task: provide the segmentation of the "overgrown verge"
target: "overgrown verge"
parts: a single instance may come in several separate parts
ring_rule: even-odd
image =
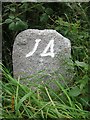
[[[37,89],[36,90],[32,90],[29,86],[26,86],[20,83],[20,78],[17,80],[12,77],[8,71],[4,66],[0,64],[0,69],[3,73],[5,79],[7,79],[8,83],[1,82],[1,87],[3,87],[2,92],[2,102],[3,106],[2,111],[2,117],[5,118],[11,119],[11,118],[15,119],[20,118],[26,119],[33,118],[33,119],[37,118],[41,119],[54,118],[66,118],[73,119],[71,118],[78,119],[89,119],[89,113],[88,109],[90,106],[90,105],[87,100],[86,100],[82,97],[84,93],[86,95],[84,90],[85,84],[78,82],[78,84],[74,84],[74,85],[70,87],[66,86],[64,87],[59,83],[55,79],[55,83],[59,89],[60,90],[56,91],[52,89],[46,84],[41,85],[37,85]],[[85,75],[83,79],[82,77],[82,81],[84,78],[86,81]],[[34,84],[32,85],[36,87],[36,85]],[[84,97],[86,97],[85,95]]]
[[[35,118],[43,119],[50,118],[66,118],[73,119],[71,118],[78,119],[88,119],[90,118],[89,113],[90,109],[89,88],[90,77],[89,70],[89,47],[90,41],[89,43],[90,37],[89,33],[90,31],[90,4],[88,3],[34,3],[4,3],[3,6],[3,62],[6,67],[7,66],[8,70],[4,67],[4,66],[0,65],[0,68],[3,73],[3,80],[1,84],[2,90],[2,97],[3,109],[2,107],[3,113],[3,118],[9,118],[7,119],[14,118],[24,118],[22,119]],[[55,83],[58,86],[59,90],[57,92],[50,88],[47,84],[41,85],[38,86],[34,84],[33,85],[37,87],[37,88],[34,92],[30,87],[20,84],[20,78],[17,80],[12,77],[8,71],[10,71],[11,61],[10,59],[12,54],[12,49],[14,40],[16,35],[21,31],[28,28],[31,29],[31,28],[44,29],[54,29],[56,30],[63,35],[71,40],[72,48],[72,58],[74,63],[75,75],[73,85],[70,87],[67,86],[63,87],[59,82],[58,84],[57,79]],[[32,85],[31,83],[30,85],[31,87]]]

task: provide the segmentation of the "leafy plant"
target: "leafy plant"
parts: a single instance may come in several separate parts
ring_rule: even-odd
[[[71,118],[82,119],[88,119],[90,118],[89,114],[90,108],[89,92],[88,87],[90,75],[89,74],[89,50],[88,52],[90,35],[89,36],[90,28],[90,6],[89,2],[85,3],[40,3],[24,2],[18,3],[15,2],[11,3],[3,3],[2,11],[3,13],[2,17],[3,19],[2,23],[3,27],[3,61],[4,65],[9,69],[7,70],[4,66],[0,65],[0,68],[3,73],[4,77],[3,78],[3,82],[1,83],[1,87],[3,87],[2,97],[3,107],[3,118],[9,118],[7,119],[13,118],[13,119],[18,117],[19,118],[37,118],[41,119],[54,118],[66,118],[73,119]],[[61,84],[56,81],[54,84],[56,84],[59,89],[59,91],[55,91],[48,86],[48,84],[37,85],[33,84],[30,83],[29,86],[24,85],[20,83],[21,79],[22,78],[18,78],[18,80],[14,79],[10,74],[8,70],[10,71],[11,66],[12,62],[12,55],[12,48],[16,35],[21,31],[28,28],[41,29],[55,29],[60,33],[71,40],[72,50],[72,59],[74,63],[74,69],[75,69],[74,73],[75,75],[73,84],[69,87],[67,86],[63,87]],[[33,90],[32,91],[31,86],[37,87],[37,89]],[[34,74],[34,78],[36,79],[37,78]]]
[[[17,16],[15,19],[15,16],[9,16],[9,18],[4,21],[6,22],[4,23],[9,24],[9,30],[18,31],[16,30],[20,31],[19,30],[27,29],[28,27],[27,23],[26,23],[19,18]]]

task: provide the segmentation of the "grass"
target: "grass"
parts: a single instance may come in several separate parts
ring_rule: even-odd
[[[34,118],[39,119],[56,118],[81,119],[89,119],[89,112],[78,99],[79,99],[79,96],[72,96],[74,95],[70,96],[71,88],[75,87],[75,84],[70,87],[67,86],[63,87],[56,79],[55,82],[56,86],[57,84],[58,90],[58,91],[55,90],[51,88],[46,84],[42,84],[37,86],[35,90],[34,90],[29,87],[25,85],[20,83],[20,78],[17,80],[11,76],[7,69],[6,69],[1,63],[0,68],[4,76],[4,80],[5,78],[8,82],[7,83],[1,82],[2,92],[2,105],[3,103],[2,112],[2,118],[6,118],[11,119],[11,118],[15,119],[20,118],[27,119]],[[88,107],[90,107],[90,104],[87,104]],[[34,86],[35,86],[35,84],[31,84]]]
[[[60,78],[58,78],[54,80],[54,84],[58,87],[58,91],[57,91],[53,89],[47,84],[41,84],[29,83],[28,86],[24,84],[21,84],[22,79],[20,77],[17,79],[13,78],[5,67],[1,64],[0,65],[0,70],[1,70],[3,74],[3,79],[8,82],[7,83],[3,81],[1,83],[0,89],[3,88],[0,97],[2,97],[2,116],[0,113],[0,119],[1,117],[10,119],[11,118],[15,119],[20,118],[27,119],[34,118],[39,119],[56,118],[75,119],[79,120],[81,119],[85,120],[89,120],[90,116],[90,104],[88,86],[89,80],[90,78],[88,72],[88,68],[89,64],[88,60],[89,56],[88,53],[90,34],[89,36],[90,26],[89,22],[90,20],[89,13],[90,13],[88,8],[90,8],[89,4],[87,2],[87,5],[82,3],[65,3],[66,7],[62,8],[58,7],[58,11],[62,10],[64,14],[58,13],[57,8],[53,14],[54,15],[48,15],[48,16],[50,20],[46,21],[48,20],[44,17],[43,20],[46,23],[41,22],[33,21],[35,25],[33,27],[34,28],[38,27],[43,29],[45,28],[54,29],[56,30],[63,35],[71,40],[72,46],[72,55],[74,63],[75,75],[73,84],[69,86],[65,84],[64,86],[58,82]],[[35,11],[36,8],[37,13],[42,13],[32,4],[31,8],[28,9],[35,8],[35,9],[31,11],[34,15]],[[37,75],[34,75],[29,77],[34,78],[35,81],[39,81]],[[24,12],[20,12],[21,16],[18,16],[21,20],[26,13],[22,14]],[[45,13],[43,10],[42,15],[38,16],[35,15],[35,19],[37,16],[39,20]],[[17,15],[19,11],[16,11],[16,14],[11,9],[11,12],[14,16]],[[28,24],[30,29],[31,28],[32,28],[32,22]],[[40,6],[45,8],[46,11],[47,7],[43,4]],[[6,36],[7,45],[9,40],[12,43]],[[8,16],[10,13],[10,9],[7,13]],[[10,32],[11,34],[10,28],[6,30]],[[9,57],[6,57],[6,61],[8,61]],[[29,18],[33,19],[32,14]],[[4,19],[9,18],[7,15]],[[35,88],[37,89],[32,89],[32,85]],[[21,8],[17,8],[21,11]],[[39,25],[36,25],[36,23],[39,23]],[[5,10],[3,13],[6,14]],[[25,82],[26,80],[28,78],[25,78]],[[63,9],[66,8],[66,11]],[[16,19],[12,19],[14,20],[13,23]],[[29,3],[25,3],[25,5],[27,4]],[[6,7],[6,9],[10,7]],[[28,8],[27,6],[26,11]],[[7,54],[6,52],[5,57]],[[29,17],[27,20],[28,21]],[[16,32],[14,35],[15,36]]]

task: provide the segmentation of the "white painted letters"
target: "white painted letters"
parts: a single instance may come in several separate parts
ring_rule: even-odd
[[[28,57],[29,57],[33,55],[37,48],[39,43],[41,40],[42,39],[36,39],[35,42],[36,42],[32,52],[30,52],[25,56]]]
[[[43,57],[44,56],[49,56],[54,57],[54,40],[53,39],[51,40],[50,41],[43,52],[44,53],[39,54]],[[50,52],[47,53],[47,52],[50,47]]]
[[[44,50],[40,55],[42,57],[47,56],[51,56],[53,58],[55,56],[54,51],[54,40],[53,39],[51,40],[50,41]],[[38,46],[40,41],[42,40],[40,39],[36,39],[35,42],[36,42],[34,47],[32,51],[27,54],[26,57],[28,57],[32,56],[37,49]],[[49,50],[50,47],[50,52],[46,52]]]

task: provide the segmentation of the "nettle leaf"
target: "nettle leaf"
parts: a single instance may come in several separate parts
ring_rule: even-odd
[[[39,3],[36,7],[36,9],[43,13],[45,11],[45,7],[40,4]]]
[[[48,8],[44,11],[49,15],[53,14],[53,10],[50,8]]]
[[[6,23],[8,24],[12,22],[14,20],[10,19],[6,19],[5,22]]]
[[[13,22],[9,24],[9,29],[11,30],[15,30],[16,24],[15,26],[15,22]]]
[[[76,97],[81,94],[81,91],[78,86],[73,87],[69,92],[69,95],[73,97]]]
[[[21,19],[17,17],[16,16],[15,20],[20,21],[21,21]]]
[[[45,13],[44,12],[40,18],[40,21],[43,22],[47,22],[48,20],[48,15]]]
[[[83,75],[85,76],[81,79],[83,80],[80,80],[80,88],[82,91],[83,87],[84,89],[87,84],[88,84],[89,78],[87,75]]]
[[[12,19],[13,23],[12,21],[9,25],[9,29],[12,30],[16,30],[14,31],[18,30],[21,30],[29,28],[28,27],[27,23],[23,21],[19,18],[15,18],[14,21]]]
[[[16,11],[14,7],[9,9],[12,10],[10,11],[15,12]]]
[[[75,63],[76,65],[81,67],[85,69],[86,70],[88,70],[88,64],[84,62],[75,61]]]
[[[22,21],[17,21],[16,24],[16,29],[18,30],[27,29],[28,27],[27,23],[26,23]]]
[[[11,19],[14,19],[16,17],[13,15],[9,15],[10,20]]]

